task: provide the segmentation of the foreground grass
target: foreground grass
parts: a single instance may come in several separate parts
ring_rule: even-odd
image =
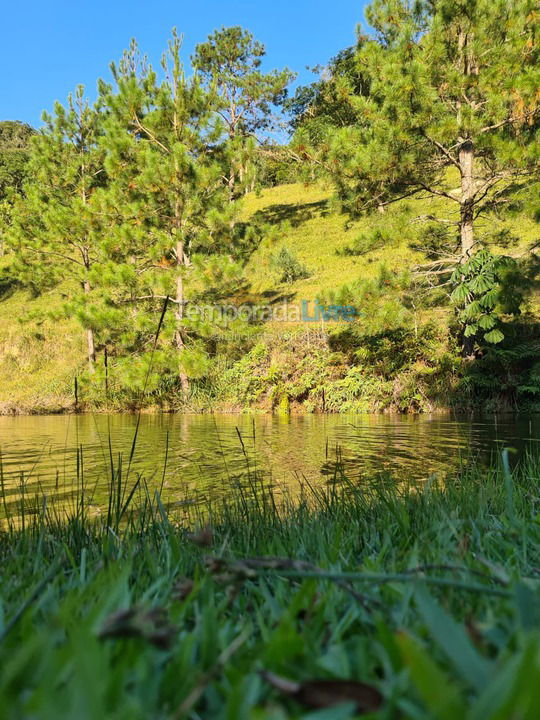
[[[295,505],[252,486],[218,506],[193,511],[190,522],[203,528],[195,532],[168,515],[158,496],[130,505],[129,487],[113,492],[106,517],[100,524],[90,524],[81,501],[68,521],[45,509],[22,528],[20,518],[0,535],[0,715],[4,718],[320,718],[348,718],[363,715],[374,718],[540,718],[540,546],[539,495],[540,465],[530,460],[512,474],[502,468],[464,472],[442,485],[403,489],[381,480],[353,489],[340,474],[325,491],[308,490]]]

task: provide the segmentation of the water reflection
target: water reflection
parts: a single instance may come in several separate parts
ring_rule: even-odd
[[[462,463],[485,462],[505,445],[515,448],[517,458],[528,449],[538,453],[540,432],[540,416],[461,419],[446,415],[408,416],[355,415],[351,416],[313,416],[142,415],[129,478],[143,475],[151,489],[162,487],[168,501],[182,498],[204,499],[228,492],[232,486],[245,481],[248,471],[260,470],[268,484],[293,487],[306,480],[312,483],[325,483],[334,476],[337,461],[345,467],[348,477],[357,483],[364,477],[382,473],[401,479],[420,481],[436,473],[446,473]],[[21,478],[27,497],[46,494],[50,498],[69,498],[81,483],[94,490],[95,504],[104,503],[112,468],[121,466],[126,477],[137,419],[127,415],[0,417],[0,444],[3,480],[8,502],[15,501],[20,494]]]

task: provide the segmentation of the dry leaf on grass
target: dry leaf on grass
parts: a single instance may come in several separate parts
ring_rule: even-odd
[[[166,610],[160,607],[145,609],[136,607],[112,613],[105,621],[98,635],[99,639],[138,637],[146,640],[160,649],[169,649],[176,632],[175,627],[169,624]]]
[[[375,687],[358,681],[350,680],[339,680],[318,679],[297,683],[269,672],[262,672],[263,677],[274,687],[283,693],[292,697],[298,702],[306,707],[313,709],[320,709],[329,708],[340,704],[354,702],[356,713],[364,713],[373,712],[379,709],[383,702],[383,696]]]

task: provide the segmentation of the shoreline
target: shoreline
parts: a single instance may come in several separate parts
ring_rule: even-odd
[[[236,416],[310,417],[317,416],[332,417],[349,415],[356,416],[370,415],[385,416],[443,416],[448,415],[461,416],[508,416],[529,415],[534,416],[540,414],[540,409],[528,408],[487,410],[480,408],[437,408],[427,411],[398,411],[394,410],[374,411],[356,411],[347,410],[342,412],[304,411],[297,409],[293,409],[287,412],[276,410],[269,410],[253,407],[241,409],[219,408],[170,410],[152,407],[133,409],[101,408],[80,409],[60,408],[56,409],[34,410],[26,408],[17,408],[7,411],[0,406],[0,417],[43,417],[105,415],[132,416],[143,415],[190,415],[201,416],[205,415]]]

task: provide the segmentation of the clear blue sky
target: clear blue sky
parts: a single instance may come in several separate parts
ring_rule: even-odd
[[[55,100],[64,101],[68,93],[78,84],[85,85],[91,98],[95,96],[97,77],[109,77],[108,63],[119,58],[132,37],[136,37],[142,50],[148,54],[153,64],[157,65],[173,25],[184,35],[184,56],[187,61],[195,45],[204,40],[211,31],[220,26],[241,25],[251,30],[258,39],[265,43],[267,51],[266,68],[286,66],[299,73],[299,82],[310,82],[313,77],[305,67],[324,63],[339,50],[354,43],[356,24],[364,21],[365,0],[194,0],[190,2],[183,0],[66,0],[17,0],[4,3],[2,12],[3,28],[0,49],[0,120],[21,120],[39,127],[42,109],[51,109]]]

